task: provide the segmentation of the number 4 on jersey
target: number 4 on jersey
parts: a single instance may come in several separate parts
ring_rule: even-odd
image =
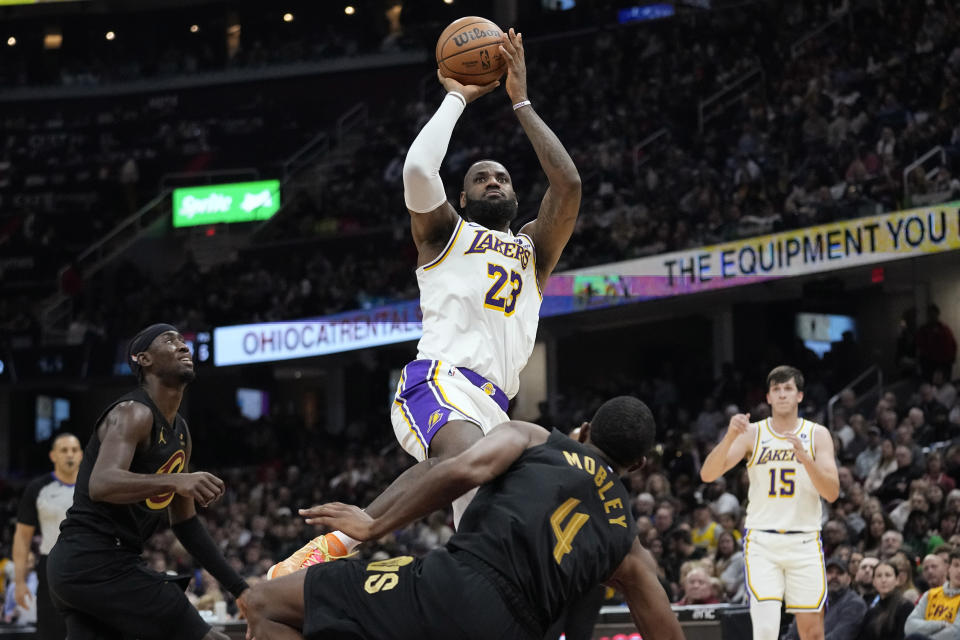
[[[561,524],[575,507],[580,503],[580,499],[569,498],[550,515],[550,523],[557,540],[553,553],[555,561],[560,564],[564,555],[572,551],[572,542],[579,531],[589,519],[589,515],[581,513],[574,513],[567,524],[563,527]]]

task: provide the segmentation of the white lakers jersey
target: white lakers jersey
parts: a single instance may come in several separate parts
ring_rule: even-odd
[[[418,359],[438,360],[470,369],[500,387],[510,399],[519,389],[519,374],[527,362],[534,347],[542,296],[536,277],[535,250],[531,239],[524,234],[496,231],[460,219],[448,244],[435,260],[417,269],[424,332],[418,346]]]
[[[747,464],[749,483],[748,502],[745,523],[747,529],[799,531],[820,531],[822,518],[820,496],[803,465],[795,459],[795,452],[792,445],[787,439],[773,431],[770,425],[770,418],[757,423],[757,437],[753,452]],[[816,453],[813,438],[817,424],[800,418],[795,433],[800,439],[808,453],[815,458]]]

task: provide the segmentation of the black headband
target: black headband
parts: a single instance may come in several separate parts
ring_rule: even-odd
[[[179,333],[178,329],[172,325],[163,323],[158,323],[147,327],[139,332],[129,343],[128,352],[128,364],[134,374],[139,374],[141,368],[136,359],[137,354],[148,350],[153,341],[161,334],[171,331]]]

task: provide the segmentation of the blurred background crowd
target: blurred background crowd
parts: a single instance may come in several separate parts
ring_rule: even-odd
[[[430,65],[434,35],[464,7],[419,13],[412,2],[371,22],[330,17],[308,3],[287,14],[240,2],[234,11],[203,5],[186,19],[181,8],[119,13],[105,38],[102,15],[74,14],[60,33],[64,46],[38,55],[23,44],[49,27],[46,17],[19,17],[0,58],[0,348],[26,348],[59,342],[90,347],[95,368],[110,371],[112,343],[157,318],[198,330],[221,325],[312,317],[417,298],[414,251],[402,198],[401,170],[407,146],[432,113],[440,97]],[[570,151],[583,177],[585,195],[576,231],[557,269],[575,269],[951,200],[960,196],[960,13],[947,0],[851,2],[749,2],[719,11],[679,10],[671,20],[617,25],[603,20],[618,3],[585,3],[568,12],[542,12],[525,30],[531,99]],[[960,550],[960,424],[953,332],[934,306],[904,310],[899,333],[888,326],[889,365],[883,385],[866,393],[846,385],[878,358],[845,339],[822,358],[796,340],[756,347],[762,358],[739,357],[714,375],[692,353],[638,362],[635,369],[598,374],[561,372],[555,396],[534,421],[569,433],[610,396],[628,392],[648,401],[658,420],[658,449],[645,467],[626,478],[642,541],[658,561],[659,578],[676,603],[745,602],[742,539],[747,476],[742,465],[709,486],[699,482],[699,465],[737,411],[766,417],[764,378],[771,367],[789,361],[808,376],[801,416],[831,426],[840,467],[841,498],[824,508],[823,550],[868,608],[877,598],[873,569],[881,560],[897,567],[897,592],[911,602],[945,579],[950,550]],[[316,534],[297,515],[296,508],[326,501],[366,504],[412,462],[392,443],[385,394],[368,393],[340,424],[305,417],[302,406],[278,403],[254,421],[226,402],[194,410],[195,464],[225,478],[226,497],[201,513],[212,534],[240,573],[253,580]],[[198,175],[231,180],[281,174],[286,203],[280,215],[240,238],[204,250],[202,233],[177,236],[151,264],[130,253],[91,268],[88,248],[119,225],[162,206],[170,190]],[[478,157],[503,159],[518,187],[521,219],[530,219],[547,184],[506,100],[496,93],[469,106],[441,170],[448,193],[455,197],[465,168]],[[196,574],[189,592],[201,609],[229,599],[165,530],[151,541],[146,560],[156,570]],[[449,512],[441,512],[362,548],[365,557],[419,554],[444,543],[452,533]],[[42,446],[20,452],[0,483],[0,515],[12,524],[22,488],[46,463]],[[0,530],[0,584],[7,594],[4,621],[25,620],[10,599],[12,525]],[[66,300],[69,311],[55,323],[43,314],[54,300]],[[157,26],[148,38],[134,37],[146,17]],[[67,424],[84,442],[93,425]]]

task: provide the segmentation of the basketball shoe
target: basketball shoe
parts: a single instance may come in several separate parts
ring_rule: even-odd
[[[356,555],[356,552],[350,553],[340,540],[331,533],[313,539],[286,559],[272,566],[267,572],[267,579],[270,580],[290,574],[313,565],[332,561]]]

